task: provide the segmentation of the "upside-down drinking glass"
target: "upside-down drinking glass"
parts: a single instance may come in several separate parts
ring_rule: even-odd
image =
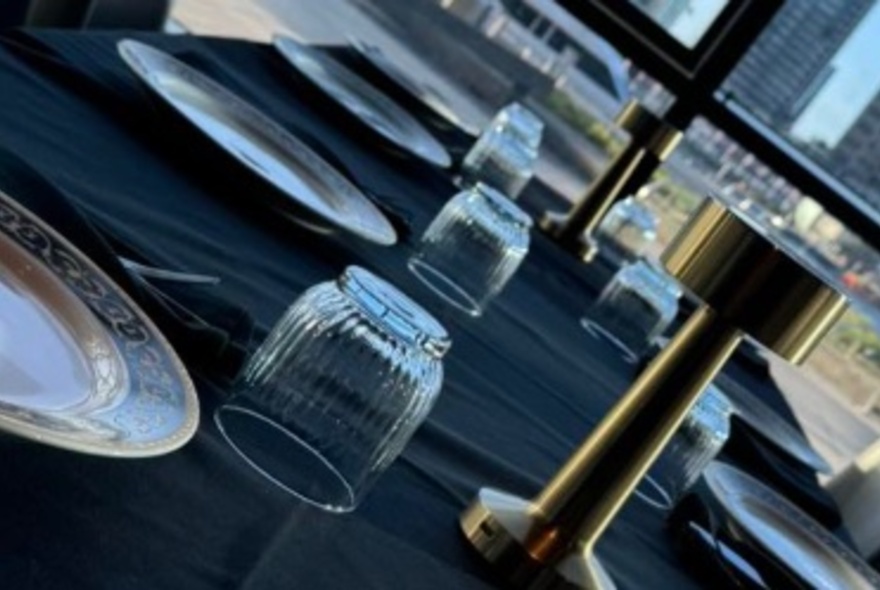
[[[536,115],[518,103],[513,103],[500,111],[487,126],[464,158],[461,168],[461,181],[465,187],[481,182],[493,187],[512,199],[516,199],[521,193],[533,176],[544,125]]]
[[[379,476],[399,454],[433,407],[443,380],[442,358],[451,344],[445,330],[428,312],[387,282],[359,267],[349,267],[337,280],[314,285],[294,302],[247,364],[239,378],[233,397],[216,411],[215,420],[225,438],[246,462],[275,484],[299,498],[330,511],[346,512],[354,509]]]
[[[496,115],[493,122],[507,130],[520,140],[536,157],[543,137],[544,123],[535,113],[519,103],[514,102],[501,109]]]
[[[698,400],[657,460],[635,491],[635,495],[647,504],[662,510],[671,510],[694,485],[710,462],[717,457],[730,435],[730,418],[733,411],[732,403],[715,385],[710,384]]]
[[[657,217],[644,204],[641,200],[633,197],[627,197],[614,205],[602,221],[597,232],[597,239],[605,248],[609,246],[627,260],[633,260],[648,254],[648,250],[657,239],[658,223]]]
[[[678,301],[682,293],[680,286],[660,268],[644,260],[638,260],[622,267],[615,275],[596,300],[588,309],[581,321],[582,326],[595,336],[608,342],[617,347],[627,360],[635,363],[648,348],[673,322],[678,312]]]
[[[416,252],[409,259],[408,266],[417,277],[446,302],[472,316],[479,316],[488,304],[504,287],[516,271],[528,252],[532,219],[511,201],[489,186],[479,183],[457,194],[447,203],[425,231]]]

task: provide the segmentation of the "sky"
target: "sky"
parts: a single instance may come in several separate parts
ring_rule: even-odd
[[[880,90],[880,3],[876,3],[831,61],[835,71],[795,123],[791,134],[802,141],[821,141],[832,147],[837,143],[865,107]]]
[[[700,0],[695,2],[691,2],[689,8],[671,25],[669,32],[689,48],[695,46],[707,28],[726,5],[729,0]]]

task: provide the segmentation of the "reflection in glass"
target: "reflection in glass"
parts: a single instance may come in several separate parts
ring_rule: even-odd
[[[686,47],[692,48],[696,46],[718,16],[727,5],[728,0],[630,0]]]

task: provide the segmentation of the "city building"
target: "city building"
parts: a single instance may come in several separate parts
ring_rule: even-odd
[[[831,60],[867,12],[874,4],[876,0],[788,0],[724,85],[729,95],[777,130],[787,131],[833,72]]]
[[[828,157],[830,170],[875,207],[880,207],[880,168],[877,164],[877,158],[880,151],[880,93],[878,93],[834,148]]]

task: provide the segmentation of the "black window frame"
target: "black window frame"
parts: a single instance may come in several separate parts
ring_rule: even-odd
[[[756,118],[720,90],[722,83],[783,5],[786,0],[730,0],[694,47],[689,49],[630,0],[558,0],[559,4],[587,26],[600,34],[637,67],[666,87],[677,99],[663,117],[684,131],[696,117],[703,117],[803,193],[814,199],[866,243],[880,251],[880,213],[855,192],[792,145],[789,141]]]

